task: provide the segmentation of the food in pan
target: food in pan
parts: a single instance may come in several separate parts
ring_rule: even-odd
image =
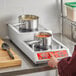
[[[50,37],[52,35],[50,33],[46,32],[40,32],[40,33],[35,36],[38,37],[43,38],[46,37]]]

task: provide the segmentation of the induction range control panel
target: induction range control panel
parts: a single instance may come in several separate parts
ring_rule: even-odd
[[[62,51],[58,50],[60,51],[55,51],[47,52],[37,53],[38,60],[42,60],[49,59],[51,58],[50,53],[55,56],[55,57],[60,59],[61,58],[69,56],[68,55],[68,54],[67,50],[60,50]]]

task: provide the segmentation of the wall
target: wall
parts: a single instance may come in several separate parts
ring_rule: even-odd
[[[59,31],[59,25],[58,16],[59,12],[58,11],[58,6],[57,8],[58,4],[57,0],[0,0],[0,37],[4,38],[5,37],[6,37],[8,33],[7,32],[7,25],[5,24],[12,23],[17,23],[18,21],[18,16],[24,14],[32,14],[37,15],[41,18],[40,19],[39,23],[44,26],[48,28],[54,32],[54,33],[58,33]]]

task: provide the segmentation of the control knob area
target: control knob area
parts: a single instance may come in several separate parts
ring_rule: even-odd
[[[67,57],[68,55],[67,50],[62,50],[58,51],[54,51],[48,52],[37,53],[38,60],[48,59],[52,58],[51,57],[49,53],[53,54],[56,58]]]

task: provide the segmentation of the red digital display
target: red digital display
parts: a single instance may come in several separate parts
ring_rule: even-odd
[[[49,54],[49,53],[53,54],[56,58],[63,57],[69,56],[68,55],[68,54],[66,50],[60,50],[62,51],[57,51],[47,52],[37,53],[38,60],[46,59],[50,59],[51,58]]]

